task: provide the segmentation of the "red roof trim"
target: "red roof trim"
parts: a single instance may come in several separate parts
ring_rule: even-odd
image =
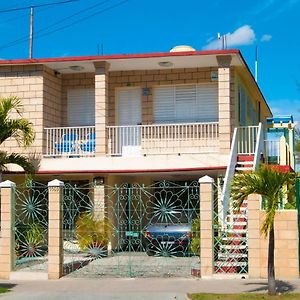
[[[167,57],[186,56],[209,55],[217,55],[236,54],[240,54],[240,50],[232,49],[230,50],[213,50],[199,51],[177,52],[160,52],[156,53],[134,54],[117,54],[113,55],[93,56],[82,56],[70,57],[48,58],[27,59],[5,60],[0,60],[0,65],[8,65],[29,64],[33,64],[54,62],[83,61],[98,61],[118,59],[123,59],[146,58]]]
[[[180,169],[182,168],[172,169],[146,169],[136,170],[132,169],[126,170],[71,170],[51,171],[38,171],[36,174],[40,175],[45,174],[57,174],[86,173],[110,173],[114,174],[119,173],[152,173],[173,172],[184,172],[195,171],[222,170],[226,170],[227,166],[217,166],[219,167],[214,167],[194,168],[186,168]]]

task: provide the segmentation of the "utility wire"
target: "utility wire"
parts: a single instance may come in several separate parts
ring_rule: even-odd
[[[78,12],[66,18],[60,20],[56,22],[51,25],[44,28],[35,33],[35,38],[38,38],[46,36],[53,33],[67,28],[84,21],[88,18],[92,17],[110,10],[122,5],[130,0],[125,0],[115,4],[89,15],[79,19],[71,23],[41,34],[41,32],[45,31],[50,28],[66,20],[67,20],[76,15],[78,15],[95,7],[110,1],[111,0],[105,0],[107,1],[102,1],[102,2],[85,9]],[[28,41],[29,40],[27,36],[19,39],[6,44],[0,46],[0,49],[3,49],[11,47]]]
[[[50,28],[55,26],[68,20],[74,17],[75,16],[80,15],[85,12],[90,10],[96,7],[111,1],[112,0],[105,0],[101,2],[84,9],[81,10],[65,18],[59,20],[37,31],[35,34],[38,34],[45,31]]]
[[[71,2],[80,1],[78,0],[64,0],[66,1],[55,2],[43,4],[38,5],[34,5],[23,7],[17,8],[13,8],[2,10],[0,10],[0,13],[5,13],[10,12],[23,10],[33,8],[48,6],[50,6],[54,5],[67,3]]]
[[[108,7],[94,13],[77,20],[67,25],[62,26],[56,29],[54,29],[51,31],[47,32],[43,34],[38,35],[38,37],[42,37],[53,33],[70,27],[74,25],[82,22],[87,20],[87,18],[93,17],[99,14],[103,13],[107,11],[115,8],[122,5],[130,0],[124,0],[120,2]]]
[[[83,14],[82,13],[92,9],[103,4],[110,1],[111,0],[104,0],[104,1],[88,7],[79,11],[78,12],[71,15],[66,18],[60,19],[60,20],[49,25],[35,32],[35,33],[34,37],[37,38],[39,33],[43,32],[56,25],[64,22],[69,19],[77,15]],[[29,40],[27,35],[16,40],[0,46],[0,49],[11,47],[18,44],[23,43]]]

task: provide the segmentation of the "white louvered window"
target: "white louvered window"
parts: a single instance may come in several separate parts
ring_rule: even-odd
[[[68,91],[67,96],[68,122],[68,126],[91,126],[95,125],[95,89],[72,89]]]
[[[211,122],[218,121],[218,89],[216,84],[194,84],[192,85],[164,86],[155,88],[154,95],[154,118],[156,123],[204,122]]]
[[[119,90],[118,95],[118,124],[121,125],[137,125],[141,123],[141,89],[139,88],[127,88],[129,89],[125,89]]]

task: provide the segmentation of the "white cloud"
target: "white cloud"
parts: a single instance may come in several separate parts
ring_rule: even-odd
[[[227,47],[232,47],[236,46],[249,45],[254,43],[255,39],[255,33],[252,28],[248,25],[244,25],[237,29],[232,33],[230,33],[230,32],[226,34],[226,41]],[[202,48],[206,50],[221,49],[222,45],[222,44],[221,40],[215,39],[214,39]]]
[[[268,42],[272,39],[272,35],[268,34],[264,34],[261,38],[260,41],[263,42]]]

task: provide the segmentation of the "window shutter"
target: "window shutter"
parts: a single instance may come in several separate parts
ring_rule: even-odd
[[[68,119],[68,126],[95,126],[95,89],[73,89],[68,91],[67,95],[68,115],[67,113]]]
[[[246,98],[245,91],[243,87],[240,87],[239,92],[239,98],[240,118],[240,122],[242,126],[245,126],[246,124]]]
[[[141,121],[141,89],[139,88],[131,88],[127,89],[123,89],[118,92],[118,108],[119,112],[118,114],[119,120],[119,125],[137,125],[142,122]]]
[[[206,122],[214,122],[218,121],[218,88],[216,84],[201,84],[197,85],[197,121]]]
[[[155,89],[154,94],[154,119],[156,123],[167,123],[174,122],[175,116],[175,104],[174,87],[170,86],[166,87],[159,87]]]
[[[155,89],[154,102],[154,119],[156,123],[202,122],[211,122],[218,121],[218,91],[217,84],[213,83],[214,84],[208,83],[210,84],[176,85],[178,86],[159,87]]]
[[[176,86],[175,89],[175,121],[179,122],[196,121],[197,117],[197,106],[196,102],[197,98],[197,90],[196,85],[184,85],[180,86]]]

